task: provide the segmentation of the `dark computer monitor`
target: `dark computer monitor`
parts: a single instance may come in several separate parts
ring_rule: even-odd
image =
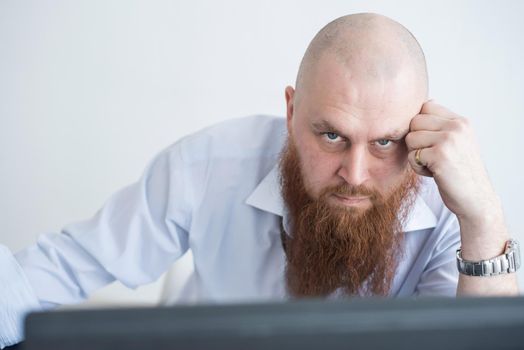
[[[181,306],[165,308],[147,308],[59,311],[30,314],[26,320],[26,339],[23,348],[28,350],[137,349],[182,349],[186,350],[199,349],[327,349],[436,349],[440,350],[467,349],[524,349],[524,297],[507,298],[355,299],[333,301],[309,300],[282,303],[230,305]]]

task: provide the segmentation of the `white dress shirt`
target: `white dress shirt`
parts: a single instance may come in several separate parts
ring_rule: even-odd
[[[287,298],[284,274],[286,260],[280,237],[280,223],[283,218],[285,227],[289,225],[279,189],[277,162],[287,134],[284,117],[254,116],[224,122],[183,138],[157,155],[149,164],[139,181],[116,192],[92,219],[65,226],[60,233],[42,234],[35,244],[13,255],[6,248],[0,247],[0,347],[22,340],[21,319],[30,310],[80,302],[97,289],[115,280],[131,288],[154,281],[191,247],[194,261],[194,271],[189,284],[181,298],[199,302],[239,302],[281,300]],[[423,178],[423,185],[410,215],[403,228],[405,233],[403,258],[400,262],[392,285],[391,296],[435,295],[455,296],[458,277],[455,255],[460,242],[458,220],[443,204],[432,178]]]

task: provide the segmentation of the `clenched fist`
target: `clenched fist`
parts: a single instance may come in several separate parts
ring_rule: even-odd
[[[447,207],[461,219],[475,220],[481,219],[498,204],[498,198],[493,189],[481,158],[473,130],[468,120],[458,115],[431,100],[423,105],[419,114],[412,119],[410,125],[410,130],[405,139],[409,152],[408,159],[415,172],[421,175],[434,177],[443,200]]]

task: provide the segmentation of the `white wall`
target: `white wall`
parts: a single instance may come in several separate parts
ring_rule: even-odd
[[[0,6],[0,241],[15,251],[33,242],[39,233],[59,230],[64,224],[91,216],[112,192],[137,179],[148,160],[157,152],[183,135],[224,119],[256,113],[284,114],[284,86],[293,83],[300,59],[310,39],[327,22],[344,14],[366,11],[379,12],[400,21],[416,35],[425,50],[429,66],[432,97],[473,120],[491,178],[503,201],[511,234],[524,241],[521,200],[524,196],[521,134],[523,130],[524,30],[522,2],[516,1],[333,1],[137,1],[1,0]],[[160,282],[133,294],[115,286],[98,294],[98,300],[150,302],[156,299]]]

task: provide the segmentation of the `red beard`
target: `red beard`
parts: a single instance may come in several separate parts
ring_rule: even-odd
[[[400,184],[386,196],[375,190],[360,186],[343,185],[324,189],[318,199],[311,198],[306,192],[299,157],[291,136],[283,151],[279,165],[282,195],[290,216],[292,227],[291,235],[286,238],[285,244],[287,257],[286,278],[288,292],[295,297],[317,297],[326,296],[341,288],[345,295],[388,295],[396,268],[402,254],[401,248],[403,237],[402,226],[412,207],[419,187],[418,176],[409,167]],[[328,204],[327,198],[334,194],[349,196],[370,196],[372,206],[365,210]]]

